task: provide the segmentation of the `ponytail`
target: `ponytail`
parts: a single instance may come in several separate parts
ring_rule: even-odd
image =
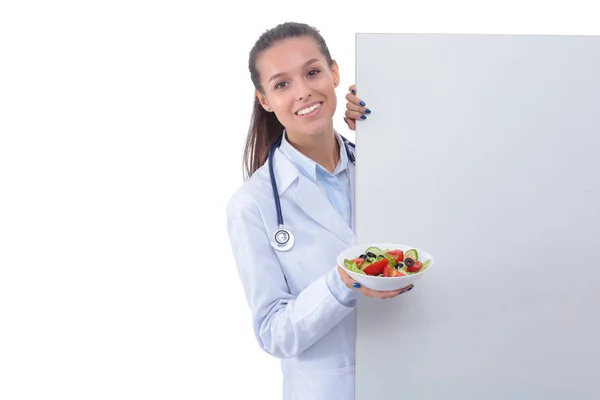
[[[270,147],[282,136],[284,128],[273,112],[269,112],[264,109],[255,95],[252,117],[249,130],[244,149],[244,178],[247,179],[251,177],[257,169],[261,167],[267,160]]]

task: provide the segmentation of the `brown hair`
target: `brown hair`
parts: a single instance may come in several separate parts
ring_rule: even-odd
[[[274,113],[265,110],[255,95],[254,103],[250,126],[245,144],[243,161],[246,180],[267,161],[270,146],[281,138],[284,128]],[[333,61],[325,41],[317,29],[306,24],[291,22],[286,22],[264,32],[256,42],[249,55],[249,70],[254,87],[261,93],[265,93],[260,81],[260,76],[256,66],[258,57],[266,50],[279,41],[289,38],[308,36],[315,39],[327,61],[329,66],[333,65]]]

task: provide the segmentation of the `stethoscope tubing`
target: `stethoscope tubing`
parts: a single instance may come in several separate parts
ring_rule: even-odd
[[[294,240],[293,234],[288,230],[284,228],[284,222],[274,171],[273,164],[274,152],[280,145],[283,137],[281,137],[273,143],[269,150],[268,163],[270,178],[277,215],[277,221],[279,228],[274,235],[275,242],[273,247],[278,250],[283,251],[287,251],[293,246]],[[348,157],[351,162],[355,164],[355,158],[348,146],[355,148],[354,144],[350,142],[342,136],[342,140]],[[285,239],[279,240],[280,235]]]

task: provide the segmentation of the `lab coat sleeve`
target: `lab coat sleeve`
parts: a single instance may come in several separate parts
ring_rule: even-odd
[[[295,297],[290,294],[283,271],[273,248],[272,248],[257,206],[250,200],[241,201],[234,197],[227,206],[228,222],[228,232],[238,272],[252,316],[254,333],[262,349],[275,357],[286,358],[298,355],[315,343],[353,311],[355,293],[339,290],[334,294],[329,285],[336,285],[333,270],[311,284]]]
[[[346,286],[341,279],[337,266],[329,272],[326,276],[326,282],[329,289],[339,302],[349,307],[354,307],[356,304],[357,300],[356,300],[359,295],[359,292],[351,289]]]

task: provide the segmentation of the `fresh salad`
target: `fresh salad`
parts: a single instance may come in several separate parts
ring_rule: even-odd
[[[431,260],[427,260],[423,263],[419,258],[417,249],[410,249],[405,252],[397,249],[388,249],[382,250],[376,247],[368,247],[365,252],[357,258],[344,260],[345,267],[349,270],[358,273],[367,275],[388,277],[403,276],[409,275],[424,271],[429,265]]]

